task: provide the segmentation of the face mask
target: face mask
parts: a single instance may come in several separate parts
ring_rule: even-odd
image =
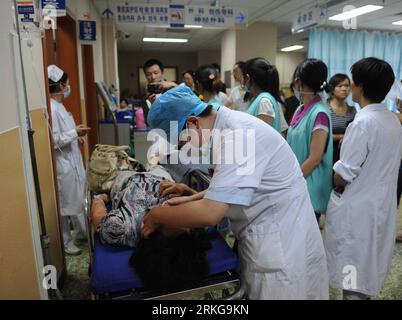
[[[67,91],[63,92],[64,99],[68,99],[66,98],[70,97],[71,93],[71,87],[69,84],[67,87]]]
[[[211,152],[211,144],[210,140],[209,143],[204,136],[203,134],[202,136],[202,140],[203,142],[201,146],[199,147],[195,147],[190,141],[190,148],[195,151],[195,154],[199,154],[202,158],[207,158],[209,163]],[[190,130],[187,124],[186,123],[187,136],[189,136],[189,130]],[[200,129],[202,130],[201,126]]]
[[[303,95],[312,94],[313,96],[314,92],[310,92],[300,91],[296,89],[294,89],[294,94],[297,99],[301,102],[303,98]]]
[[[301,101],[301,95],[300,91],[299,91],[295,89],[294,90],[294,94],[296,98],[300,101]]]

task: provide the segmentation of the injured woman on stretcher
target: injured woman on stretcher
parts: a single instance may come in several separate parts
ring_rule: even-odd
[[[169,197],[165,196],[168,192],[173,183],[157,175],[147,172],[140,173],[132,171],[121,171],[117,177],[109,195],[105,194],[95,196],[92,203],[91,212],[91,218],[94,229],[98,232],[101,242],[113,246],[133,248],[133,255],[130,260],[130,264],[141,278],[146,287],[153,290],[186,288],[198,284],[208,275],[209,269],[205,254],[207,250],[212,247],[205,229],[185,229],[162,226],[148,238],[141,238],[141,227],[143,219],[152,207],[167,206]],[[192,195],[195,191],[183,184],[181,188],[189,188],[182,193]]]

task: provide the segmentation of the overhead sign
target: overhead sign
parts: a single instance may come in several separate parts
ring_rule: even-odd
[[[292,33],[298,33],[303,32],[308,29],[317,25],[324,24],[327,20],[328,17],[327,8],[317,6],[312,8],[300,11],[299,11],[298,15],[294,18],[292,26]]]
[[[185,25],[185,6],[183,5],[171,4],[169,8],[170,22],[170,27],[175,28],[183,28]]]
[[[82,41],[96,41],[96,21],[88,21],[84,20],[86,21],[79,21],[79,39]]]
[[[41,2],[42,14],[46,16],[47,15],[52,15],[56,12],[57,17],[61,17],[66,16],[67,12],[66,11],[66,0],[41,0]]]
[[[115,17],[118,23],[126,23],[145,24],[160,25],[165,26],[170,24],[169,11],[169,5],[149,4],[134,4],[125,2],[125,3],[116,4]]]
[[[169,5],[152,3],[148,4],[138,4],[127,2],[116,3],[115,12],[116,23],[127,23],[144,24],[165,27],[183,27],[186,25],[200,26],[208,28],[232,28],[238,25],[247,25],[248,21],[248,13],[246,9],[227,7],[219,7],[197,6],[174,4]]]
[[[102,15],[106,17],[108,19],[109,19],[114,16],[114,15],[113,11],[109,8],[105,9],[102,13]]]
[[[231,28],[236,26],[236,24],[246,25],[248,22],[248,15],[247,10],[238,8],[225,7],[221,7],[217,8],[216,7],[198,6],[188,6],[186,9],[186,24],[191,25],[199,25],[204,27],[221,28]]]
[[[36,18],[35,7],[33,2],[32,0],[30,1],[17,1],[17,5],[18,19],[20,23],[32,23],[36,22]]]

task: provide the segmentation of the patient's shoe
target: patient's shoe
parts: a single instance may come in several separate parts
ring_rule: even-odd
[[[76,246],[73,241],[71,241],[66,245],[64,250],[66,254],[73,255],[80,255],[82,251],[81,250],[81,249]]]

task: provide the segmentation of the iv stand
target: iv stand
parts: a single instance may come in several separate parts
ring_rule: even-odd
[[[50,238],[47,233],[46,225],[40,186],[35,148],[34,139],[34,135],[35,131],[33,130],[31,120],[29,114],[28,100],[26,86],[26,82],[24,65],[23,61],[21,40],[20,27],[18,17],[18,9],[16,0],[14,0],[15,17],[15,21],[18,39],[18,43],[20,59],[21,63],[22,77],[24,93],[24,103],[26,108],[29,144],[32,168],[35,188],[35,192],[38,209],[38,215],[40,220],[41,232],[41,241],[43,254],[44,266],[51,265],[50,248]],[[62,300],[62,295],[58,289],[48,289],[50,299]]]

